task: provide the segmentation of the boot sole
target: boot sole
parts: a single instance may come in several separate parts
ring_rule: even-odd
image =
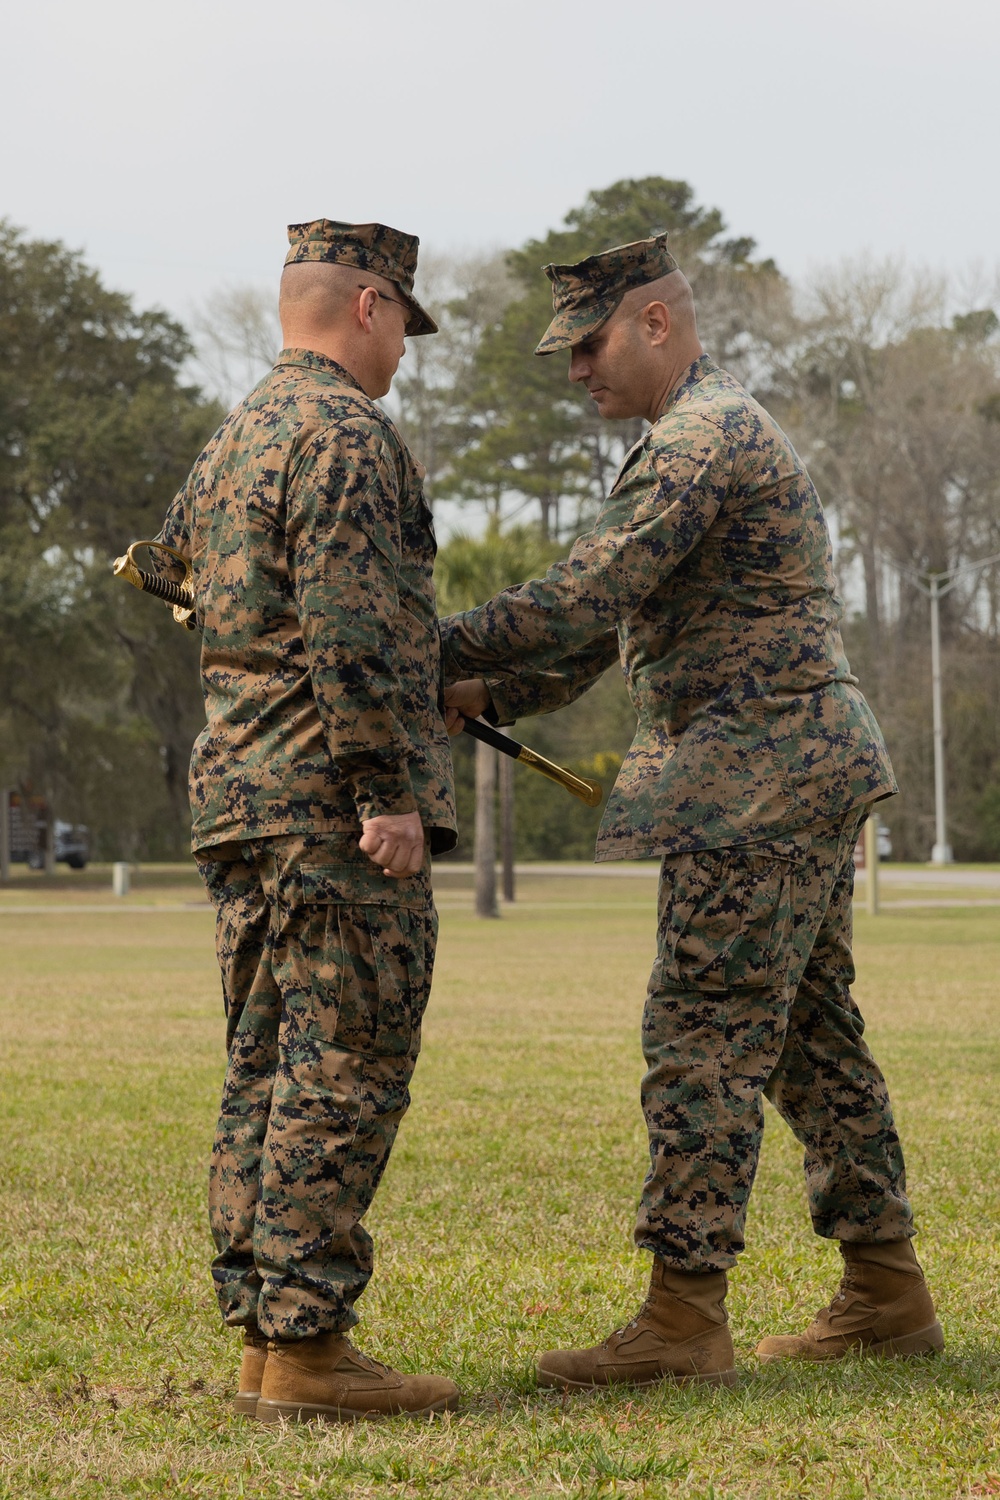
[[[460,1396],[446,1397],[419,1409],[388,1412],[303,1403],[285,1402],[258,1399],[254,1413],[258,1421],[265,1424],[276,1424],[281,1422],[306,1423],[317,1420],[330,1424],[351,1423],[362,1420],[375,1420],[400,1416],[412,1418],[423,1418],[447,1411],[458,1410]]]
[[[887,1357],[901,1357],[938,1354],[944,1350],[944,1337],[941,1323],[937,1322],[915,1333],[896,1337],[871,1346],[863,1352],[876,1356]]]
[[[943,1351],[945,1343],[942,1326],[938,1321],[919,1331],[868,1345],[851,1348],[824,1355],[768,1353],[757,1356],[761,1363],[774,1363],[790,1360],[823,1363],[831,1362],[851,1356],[885,1358],[932,1356]]]
[[[256,1416],[257,1405],[261,1394],[257,1392],[240,1392],[233,1399],[233,1411],[238,1416],[252,1418]]]
[[[623,1387],[646,1388],[669,1383],[680,1385],[694,1385],[699,1384],[732,1387],[739,1382],[739,1372],[735,1369],[686,1375],[670,1372],[645,1380],[623,1378],[608,1382],[586,1381],[575,1381],[567,1377],[546,1370],[540,1366],[536,1369],[536,1383],[541,1386],[571,1391],[599,1391]]]

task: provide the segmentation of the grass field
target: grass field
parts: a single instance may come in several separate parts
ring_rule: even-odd
[[[462,1412],[424,1427],[399,1421],[340,1429],[264,1429],[229,1417],[239,1346],[218,1325],[209,1281],[203,1181],[224,1057],[211,916],[189,871],[148,873],[125,903],[80,877],[22,880],[0,896],[2,1066],[0,1188],[0,1498],[99,1497],[547,1496],[818,1497],[852,1500],[1000,1495],[1000,1352],[998,1346],[1000,1131],[995,1104],[1000,1012],[1000,909],[983,905],[905,907],[858,919],[859,999],[895,1098],[922,1235],[918,1244],[949,1340],[945,1357],[933,1362],[847,1362],[829,1369],[755,1367],[752,1349],[763,1332],[796,1330],[835,1289],[839,1257],[808,1230],[797,1146],[771,1111],[744,1256],[731,1280],[730,1313],[744,1380],[735,1391],[676,1390],[571,1398],[535,1391],[530,1371],[539,1350],[601,1337],[636,1310],[649,1268],[629,1240],[646,1151],[638,1104],[638,1018],[653,948],[654,880],[529,876],[498,923],[474,919],[465,875],[442,874],[440,959],[411,1109],[369,1220],[378,1254],[357,1340],[377,1357],[454,1376],[467,1396]]]

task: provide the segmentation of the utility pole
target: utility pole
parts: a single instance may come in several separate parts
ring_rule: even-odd
[[[933,575],[929,582],[931,633],[933,745],[934,757],[935,839],[931,854],[931,863],[938,865],[950,864],[953,859],[952,850],[947,838],[943,711],[942,706],[940,646],[940,619],[939,600],[941,596],[941,575]]]
[[[1000,561],[1000,553],[990,557],[932,574],[923,574],[899,564],[895,564],[930,600],[932,688],[932,704],[935,810],[935,839],[931,853],[931,863],[937,865],[950,864],[953,857],[947,834],[945,758],[945,741],[941,684],[940,620],[940,599],[952,590],[965,575],[974,574]]]

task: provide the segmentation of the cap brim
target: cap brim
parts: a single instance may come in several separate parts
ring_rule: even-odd
[[[617,310],[625,291],[616,291],[613,295],[588,302],[580,308],[564,308],[553,318],[541,340],[534,350],[535,355],[545,355],[568,349],[581,342],[595,332]]]
[[[407,322],[405,333],[407,337],[411,337],[435,333],[439,331],[438,325],[411,295],[399,288],[401,295],[410,311],[410,317]]]

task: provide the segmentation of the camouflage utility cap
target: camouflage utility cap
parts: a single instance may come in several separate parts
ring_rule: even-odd
[[[543,269],[553,285],[554,317],[534,352],[543,355],[569,348],[591,335],[610,317],[630,289],[653,281],[677,269],[677,263],[666,247],[667,233],[610,249],[571,265],[548,264]]]
[[[408,336],[436,333],[439,327],[414,298],[413,289],[419,242],[417,237],[378,223],[355,225],[344,222],[322,219],[288,226],[289,249],[284,265],[313,261],[353,266],[393,282],[410,312],[406,330]]]

